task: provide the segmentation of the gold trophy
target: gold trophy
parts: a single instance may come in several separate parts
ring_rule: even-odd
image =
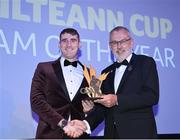
[[[103,96],[101,89],[102,81],[106,79],[106,78],[109,73],[110,72],[106,73],[101,74],[97,79],[96,74],[96,72],[94,68],[90,65],[90,69],[88,73],[88,71],[86,65],[84,65],[84,70],[83,72],[84,76],[86,79],[88,83],[89,87],[81,88],[80,92],[83,94],[87,94],[89,98],[87,99],[93,100],[93,101],[97,99],[101,99],[102,94]]]

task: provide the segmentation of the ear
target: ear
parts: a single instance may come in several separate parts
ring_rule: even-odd
[[[58,47],[59,48],[61,49],[60,41],[59,40]]]
[[[134,40],[135,39],[131,38],[131,46],[134,46]]]

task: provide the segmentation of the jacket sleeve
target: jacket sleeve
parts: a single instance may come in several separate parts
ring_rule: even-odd
[[[46,80],[46,75],[45,71],[42,66],[43,66],[40,62],[37,67],[34,74],[32,81],[31,87],[30,96],[31,107],[34,112],[37,113],[38,116],[47,123],[53,128],[56,128],[59,122],[63,117],[53,109],[47,101],[46,98],[45,94],[46,90],[47,83]]]
[[[89,123],[91,131],[93,131],[104,119],[105,111],[106,111],[105,107],[99,104],[96,104],[92,111],[89,113],[85,120]]]

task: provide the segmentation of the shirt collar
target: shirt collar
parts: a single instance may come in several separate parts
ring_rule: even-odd
[[[129,63],[132,57],[132,52],[126,59],[128,62]]]
[[[132,57],[132,53],[126,58],[125,58],[128,62],[129,63]],[[120,62],[116,60],[119,64]]]

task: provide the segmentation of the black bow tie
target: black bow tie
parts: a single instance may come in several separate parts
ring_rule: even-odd
[[[64,65],[65,66],[72,65],[73,67],[77,67],[77,61],[71,62],[66,59],[65,58]]]
[[[121,62],[119,64],[118,62],[114,62],[115,67],[118,68],[122,65],[126,65],[127,66],[128,65],[128,61],[126,59]]]

